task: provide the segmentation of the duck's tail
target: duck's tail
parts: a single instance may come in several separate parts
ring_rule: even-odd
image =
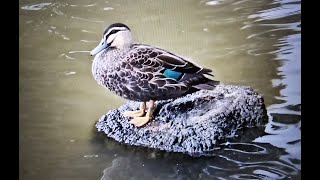
[[[220,81],[216,81],[214,80],[208,79],[208,82],[195,85],[191,86],[193,87],[200,90],[200,89],[207,90],[213,90],[216,86],[220,84]]]
[[[212,77],[214,76],[210,73],[213,72],[209,69],[204,68],[202,69],[196,73],[192,74],[185,74],[180,81],[181,82],[182,82],[189,87],[192,92],[203,89],[204,90],[213,90],[216,86],[220,84],[220,81],[218,81],[210,79],[204,75],[208,75]]]

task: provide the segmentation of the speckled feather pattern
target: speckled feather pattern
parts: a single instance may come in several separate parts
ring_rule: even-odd
[[[162,100],[180,97],[195,89],[193,86],[200,84],[205,84],[209,82],[215,82],[205,77],[204,74],[210,74],[211,70],[198,67],[192,63],[180,57],[159,48],[147,45],[139,44],[133,44],[128,48],[122,49],[110,48],[101,52],[95,56],[92,66],[92,71],[94,79],[101,85],[116,93],[118,95],[126,99],[137,101]],[[166,69],[170,69],[185,73],[181,79],[177,80],[165,77],[162,72]]]

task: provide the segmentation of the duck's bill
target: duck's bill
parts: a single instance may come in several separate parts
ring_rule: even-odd
[[[104,39],[103,38],[96,48],[91,51],[90,54],[91,56],[95,55],[104,49],[108,48],[108,44],[106,43]]]

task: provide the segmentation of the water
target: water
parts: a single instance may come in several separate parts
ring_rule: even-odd
[[[19,150],[20,160],[19,175],[21,179],[78,179],[230,179],[300,179],[301,161],[301,30],[301,0],[221,0],[207,1],[201,0],[169,1],[142,0],[138,1],[122,0],[113,1],[55,0],[40,1],[36,0],[20,0],[19,5],[19,51],[20,55],[19,70],[19,85],[20,131]],[[93,79],[91,73],[92,58],[88,54],[97,44],[105,27],[114,22],[123,22],[132,29],[136,41],[161,47],[190,58],[197,63],[213,70],[215,78],[226,84],[250,86],[264,96],[269,116],[269,122],[262,130],[266,133],[252,141],[246,141],[246,137],[242,137],[241,143],[228,143],[225,149],[217,149],[214,157],[192,157],[185,155],[123,145],[96,133],[94,125],[101,115],[107,111],[118,107],[127,102],[99,86]]]

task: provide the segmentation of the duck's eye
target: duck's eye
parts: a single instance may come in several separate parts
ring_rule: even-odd
[[[114,34],[118,32],[119,31],[121,30],[113,30],[108,34]]]

